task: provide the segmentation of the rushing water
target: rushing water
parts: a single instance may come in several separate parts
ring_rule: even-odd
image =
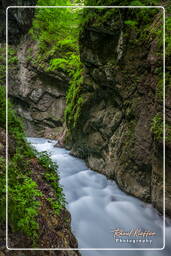
[[[72,220],[72,231],[78,240],[79,248],[163,248],[163,222],[162,218],[154,208],[149,204],[147,204],[121,191],[115,182],[107,179],[104,175],[99,174],[89,169],[88,168],[83,160],[74,157],[70,155],[68,150],[61,148],[54,147],[56,141],[39,138],[28,138],[28,140],[38,152],[47,151],[50,155],[52,160],[58,164],[60,175],[60,182],[63,188],[66,199],[68,203],[66,206],[71,214]],[[144,238],[140,237],[121,237],[121,240],[116,240],[111,231],[118,228],[127,231],[133,230],[150,231],[157,235],[149,236]],[[166,235],[167,248],[163,251],[138,251],[138,255],[156,255],[168,255],[171,250],[171,245],[167,242],[171,236],[171,224],[169,220],[167,220]],[[82,256],[121,255],[134,255],[132,251],[123,252],[123,251],[96,251],[81,251]],[[124,238],[129,240],[124,242]],[[141,242],[136,242],[141,239]]]

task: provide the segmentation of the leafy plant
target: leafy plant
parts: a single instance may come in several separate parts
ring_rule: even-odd
[[[44,173],[44,177],[47,182],[51,184],[51,185],[54,189],[55,193],[55,198],[48,198],[48,201],[51,203],[51,207],[56,211],[54,212],[58,215],[60,214],[60,210],[64,208],[65,202],[65,198],[64,196],[62,187],[59,184],[59,177],[57,173],[57,168],[58,168],[57,164],[52,161],[49,156],[46,152],[40,152],[42,153],[37,153],[38,159],[40,163],[46,170]]]
[[[23,175],[24,176],[20,176],[20,178],[19,182],[16,181],[13,186],[10,183],[9,190],[9,210],[10,214],[9,217],[10,223],[11,223],[14,230],[15,231],[23,230],[23,232],[31,238],[32,238],[33,242],[35,243],[38,238],[38,232],[39,226],[36,220],[36,218],[38,215],[38,209],[40,206],[40,202],[38,201],[38,197],[42,196],[42,193],[38,190],[37,185],[32,179],[27,176]],[[11,168],[8,170],[11,171]]]

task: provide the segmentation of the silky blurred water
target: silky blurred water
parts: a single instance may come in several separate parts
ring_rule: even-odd
[[[60,183],[62,186],[68,204],[66,206],[71,214],[72,220],[72,231],[78,240],[79,248],[159,248],[163,248],[163,219],[155,209],[149,204],[147,204],[121,191],[115,182],[107,179],[105,176],[88,169],[84,161],[70,155],[68,150],[61,148],[54,147],[56,141],[39,138],[28,138],[28,140],[36,150],[40,152],[45,151],[49,153],[52,160],[58,164],[60,176]],[[112,230],[118,228],[122,229],[125,231],[129,231],[132,229],[140,229],[143,231],[151,231],[156,233],[156,235],[151,237],[147,237],[147,242],[142,243],[124,242],[116,241],[113,236]],[[171,246],[168,241],[171,239],[171,223],[169,219],[167,219],[166,236],[166,249],[162,251],[149,251],[151,250],[138,251],[138,255],[150,256],[153,255],[157,256],[162,255],[170,255],[171,251]],[[82,256],[123,255],[137,255],[137,251],[85,251],[81,251]],[[125,238],[132,239],[131,237],[122,237]]]

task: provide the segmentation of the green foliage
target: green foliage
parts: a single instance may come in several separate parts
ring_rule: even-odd
[[[166,139],[165,137],[166,142],[169,142],[170,144],[171,140],[171,125],[167,123],[167,120],[166,122],[166,137],[165,135]]]
[[[135,27],[137,25],[137,21],[129,20],[128,20],[124,22],[125,24],[131,26],[131,27]]]
[[[131,1],[130,5],[133,6],[143,6],[144,5],[141,1],[137,0],[133,0],[135,1]]]
[[[11,129],[9,132],[16,144],[16,148],[13,156],[11,156],[9,161],[8,168],[8,188],[9,194],[8,192],[9,208],[9,224],[13,231],[23,231],[26,235],[30,237],[33,242],[33,247],[36,243],[38,238],[38,234],[39,226],[36,219],[38,215],[40,203],[37,198],[42,196],[35,181],[29,176],[31,172],[29,165],[29,158],[34,156],[34,152],[30,148],[25,141],[24,134],[21,129],[21,127],[15,127],[15,125],[18,126],[19,121],[13,111],[13,126],[14,130],[11,135]]]
[[[48,200],[51,206],[54,210],[55,214],[58,215],[60,214],[62,209],[63,209],[63,203],[60,203],[59,200],[57,202],[56,199],[50,198],[48,198]]]
[[[35,17],[33,21],[33,27],[31,31],[32,36],[38,41],[38,53],[33,63],[48,72],[55,72],[55,70],[61,71],[67,74],[70,79],[70,85],[71,89],[68,89],[67,103],[67,107],[65,111],[65,117],[75,120],[74,122],[75,124],[79,114],[78,110],[75,116],[73,110],[73,104],[74,100],[68,98],[71,96],[72,98],[71,92],[74,87],[81,83],[81,67],[79,55],[78,39],[79,33],[80,15],[82,10],[78,8],[43,8],[41,9],[37,9]],[[36,5],[47,5],[56,6],[65,5],[65,6],[74,4],[76,1],[72,2],[68,0],[60,1],[56,1],[52,0],[48,1],[39,0]]]
[[[6,118],[6,99],[5,101],[6,96],[5,92],[5,88],[4,86],[0,86],[0,114],[1,112],[0,117],[0,127],[1,127],[5,128]]]
[[[1,222],[4,221],[6,216],[5,215],[5,198],[6,194],[5,183],[5,173],[4,171],[6,166],[6,162],[4,157],[0,157],[0,178],[1,176],[0,181],[0,220]]]
[[[46,152],[45,150],[45,152],[37,153],[37,154],[40,164],[48,170],[53,170],[54,172],[56,171],[58,167],[57,164],[52,161],[49,156]]]
[[[0,64],[0,86],[3,86],[5,83],[5,79],[6,75],[5,72],[6,68],[4,64]]]
[[[161,113],[157,113],[152,120],[151,129],[152,133],[154,134],[154,138],[158,141],[161,141],[163,138],[164,129],[164,125],[162,115]],[[170,144],[171,140],[171,126],[166,119],[165,126],[165,139],[166,143],[169,142]]]
[[[21,121],[17,116],[15,113],[14,109],[13,109],[11,104],[10,103],[9,101],[8,106],[8,121],[9,133],[13,136],[15,137],[19,144],[20,140],[23,141],[24,139],[23,125]]]
[[[8,62],[10,64],[17,64],[18,61],[17,56],[14,56],[10,58]]]
[[[42,193],[40,192],[36,183],[30,176],[32,172],[30,169],[29,160],[31,157],[35,157],[35,151],[30,148],[26,142],[22,124],[20,120],[16,115],[13,109],[11,104],[9,103],[8,115],[9,131],[9,135],[13,140],[14,144],[14,148],[10,150],[13,152],[10,154],[8,172],[8,180],[9,222],[10,228],[15,232],[22,231],[26,235],[31,238],[33,242],[33,246],[35,246],[39,237],[39,226],[37,221],[37,217],[39,213],[40,201],[41,196],[42,198]],[[64,205],[64,198],[61,187],[59,187],[58,182],[59,178],[55,171],[57,167],[47,156],[41,156],[40,161],[45,168],[46,169],[45,178],[51,185],[55,189],[56,197],[51,199],[51,205],[55,212],[59,214]],[[0,183],[0,220],[1,222],[5,220],[5,159],[2,157],[0,157],[0,172],[1,176]],[[5,128],[5,105],[6,107],[5,98],[5,87],[0,86],[0,127]],[[8,145],[11,147],[13,145]]]
[[[23,126],[21,121],[17,116],[14,111],[11,103],[9,101],[8,103],[8,126],[9,134],[14,137],[17,141],[17,143],[20,143],[20,141],[24,142],[24,137]],[[1,127],[5,129],[6,123],[6,97],[5,88],[4,86],[0,86],[0,123],[0,127]]]
[[[8,181],[9,221],[9,225],[13,232],[17,232],[21,231],[30,238],[35,246],[39,237],[39,227],[37,219],[41,202],[42,193],[39,191],[37,183],[32,179],[32,171],[30,168],[30,158],[34,158],[36,154],[35,151],[30,148],[25,139],[25,135],[23,131],[23,126],[21,120],[17,116],[10,102],[8,102],[8,122],[9,138],[13,141],[14,145],[9,144],[10,150],[8,172]],[[62,188],[58,185],[59,178],[56,173],[56,165],[51,162],[47,157],[41,157],[40,161],[46,170],[45,174],[45,178],[51,185],[55,189],[56,197],[51,199],[51,205],[54,210],[54,212],[59,214],[64,205],[65,200],[62,192]],[[5,219],[5,161],[4,157],[0,157],[0,173],[1,177],[0,182],[0,222],[2,223]],[[5,109],[6,109],[5,87],[0,85],[0,127],[5,129],[6,115]]]
[[[132,0],[134,1],[130,1],[132,2],[127,5],[134,6],[152,6],[155,5],[153,6],[160,4],[160,0],[140,0],[142,1],[136,0]]]
[[[70,86],[67,93],[66,100],[67,105],[65,111],[65,118],[68,128],[70,127],[71,129],[76,127],[76,126],[78,122],[81,111],[81,108],[84,102],[83,98],[81,96],[81,91],[82,87],[81,85],[83,80],[82,73],[82,69],[80,68],[74,73],[70,82]]]
[[[140,0],[142,1],[136,0],[131,1],[127,0],[123,0],[122,2],[118,0],[85,0],[84,3],[85,5],[90,6],[139,6],[148,5],[148,6],[152,5],[156,5],[160,3],[160,1],[158,0]]]
[[[14,172],[14,169],[16,175],[18,174],[17,178],[20,180],[13,182],[15,183],[10,182],[9,191],[9,220],[12,225],[13,231],[17,231],[21,230],[32,239],[34,244],[35,244],[37,239],[38,239],[38,232],[39,226],[36,220],[36,218],[38,215],[38,209],[40,206],[40,202],[38,201],[38,197],[42,196],[42,193],[38,190],[37,185],[32,179],[25,175],[21,175],[17,168],[13,169],[15,167],[13,162],[12,161],[9,168],[9,172]]]
[[[170,17],[166,17],[166,57],[171,55],[171,17],[169,16]]]
[[[156,94],[157,100],[161,101],[162,103],[163,99],[163,79],[160,79],[157,85],[156,90]]]
[[[155,115],[152,120],[151,126],[151,130],[154,135],[155,139],[160,140],[163,138],[163,120],[161,116],[162,115],[158,113],[158,114]]]
[[[62,58],[54,58],[56,59],[51,59],[50,64],[50,68],[49,66],[48,71],[52,71],[56,69],[61,69],[65,71],[67,70],[68,62],[66,59]]]
[[[2,46],[0,49],[0,86],[5,85],[6,69],[6,64],[5,51],[6,53],[5,49],[5,46]]]
[[[8,114],[9,120],[9,135],[15,142],[15,151],[13,148],[13,156],[11,156],[9,163],[9,168],[8,172],[9,180],[9,223],[13,230],[22,230],[25,234],[29,236],[35,241],[38,235],[38,226],[35,218],[38,213],[38,206],[37,201],[34,200],[36,196],[40,195],[35,182],[24,173],[28,173],[27,159],[31,154],[31,150],[26,143],[25,140],[21,122],[17,116],[12,108],[11,104],[9,104]],[[2,156],[0,159],[0,170],[1,174],[0,185],[0,211],[1,215],[0,221],[4,221],[5,191],[5,160]],[[5,123],[6,119],[5,110],[6,104],[5,91],[5,87],[1,86],[0,89],[0,127],[5,129]],[[13,145],[8,145],[11,147]]]
[[[8,180],[9,184],[8,188],[9,190],[9,222],[14,231],[21,230],[28,236],[30,236],[34,242],[38,235],[38,225],[35,219],[38,213],[39,203],[35,200],[37,196],[40,196],[40,192],[38,191],[36,183],[28,176],[29,172],[27,158],[33,156],[33,152],[27,144],[24,137],[23,128],[21,122],[17,116],[12,108],[12,106],[9,102],[8,114],[9,134],[15,143],[15,149],[12,150],[12,154],[9,160]],[[4,218],[4,214],[5,196],[4,194],[5,190],[5,161],[2,156],[0,159],[0,167],[1,177],[0,192],[1,198],[0,202],[1,222]],[[1,86],[0,89],[0,127],[5,129],[5,123],[6,119],[5,110],[6,104],[5,91],[5,87]],[[11,147],[13,145],[8,145]]]
[[[18,60],[17,56],[17,52],[16,49],[13,48],[9,46],[8,49],[8,63],[9,65],[13,65],[17,64]]]
[[[49,66],[48,71],[52,71],[56,69],[60,70],[60,69],[66,72],[72,77],[77,70],[76,70],[78,66],[79,62],[80,64],[79,56],[75,54],[71,54],[71,56],[69,52],[69,56],[65,58],[59,58],[51,59],[50,64],[50,68]]]
[[[57,164],[52,161],[49,156],[46,152],[40,152],[42,153],[37,153],[38,159],[40,164],[44,167],[45,167],[46,171],[44,174],[44,178],[54,189],[55,193],[55,197],[53,198],[48,198],[49,203],[50,201],[51,206],[54,210],[57,215],[59,215],[61,211],[62,208],[63,210],[65,203],[65,198],[63,193],[63,189],[60,187],[59,182],[59,177],[57,173],[58,166],[57,165]]]
[[[36,57],[37,63],[35,64],[39,64],[42,62],[49,62],[49,66],[47,70],[50,71],[54,70],[61,64],[67,64],[66,62],[68,58],[70,59],[75,52],[75,55],[78,51],[78,36],[79,30],[78,32],[79,18],[79,9],[75,8],[37,8],[36,11],[35,17],[33,21],[33,26],[30,32],[33,38],[38,41],[38,49],[39,51]],[[62,5],[67,6],[72,4],[69,0],[58,1],[52,0],[48,1],[38,0],[37,5],[41,6],[46,4],[52,6],[58,6]]]

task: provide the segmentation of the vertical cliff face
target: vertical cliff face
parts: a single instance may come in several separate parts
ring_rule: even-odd
[[[104,174],[111,178],[116,180],[121,188],[131,194],[144,200],[153,202],[158,209],[162,210],[163,196],[162,135],[162,33],[160,39],[156,33],[162,25],[162,9],[147,13],[147,20],[143,23],[140,12],[137,14],[130,10],[118,10],[94,11],[94,14],[85,25],[80,37],[80,50],[81,60],[84,66],[83,82],[80,86],[76,98],[75,113],[79,107],[79,117],[77,122],[73,127],[71,120],[67,120],[67,124],[69,131],[65,139],[65,144],[72,148],[72,153],[78,156],[85,158],[91,168]],[[170,179],[166,181],[166,198],[170,203],[169,190]],[[167,115],[168,127],[170,123],[169,115]],[[170,147],[168,142],[167,146],[169,155]],[[82,103],[80,108],[79,100],[81,97]],[[169,202],[167,211],[170,213]],[[156,129],[160,126],[160,131]],[[166,172],[169,172],[170,166]]]
[[[65,73],[56,71],[57,72],[46,72],[44,68],[42,68],[36,64],[36,57],[37,47],[37,43],[35,42],[27,36],[25,36],[17,47],[17,64],[14,69],[11,69],[9,73],[9,95],[13,103],[17,112],[22,118],[24,122],[26,134],[29,136],[45,137],[56,136],[61,132],[63,126],[64,120],[65,96],[68,83],[69,79]]]

